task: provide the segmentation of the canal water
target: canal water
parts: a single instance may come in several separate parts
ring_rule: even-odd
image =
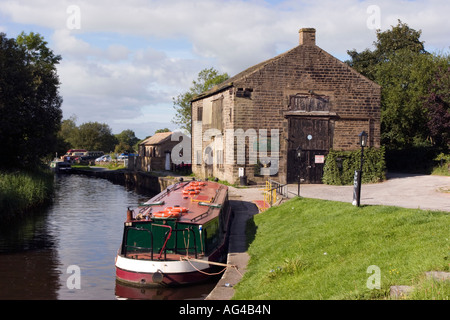
[[[70,300],[159,299],[204,299],[217,282],[217,278],[201,285],[170,289],[138,289],[121,285],[116,283],[114,263],[116,254],[121,242],[123,223],[126,217],[127,207],[134,207],[140,202],[148,200],[152,195],[139,194],[122,186],[113,184],[107,180],[71,174],[72,175],[55,175],[55,194],[53,203],[45,210],[29,214],[27,218],[13,224],[0,226],[0,299],[37,299]]]

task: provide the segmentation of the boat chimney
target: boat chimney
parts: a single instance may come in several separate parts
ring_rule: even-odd
[[[125,221],[130,222],[133,220],[133,214],[131,210],[130,209],[129,207],[127,210],[127,220]]]

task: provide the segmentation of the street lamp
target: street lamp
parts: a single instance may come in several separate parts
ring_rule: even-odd
[[[302,150],[300,146],[298,146],[298,148],[296,150],[296,156],[298,159],[299,164],[298,173],[298,197],[300,197],[300,190],[301,172],[301,162]]]
[[[360,168],[359,172],[355,172],[356,184],[355,188],[356,194],[356,206],[360,206],[361,187],[362,181],[362,173],[364,157],[364,149],[367,145],[368,134],[364,131],[362,131],[359,135],[359,143],[361,147],[361,155]]]
[[[367,146],[367,142],[368,134],[364,131],[363,131],[359,134],[359,138],[360,146],[363,148]]]

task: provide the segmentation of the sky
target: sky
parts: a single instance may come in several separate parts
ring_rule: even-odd
[[[64,120],[75,116],[77,125],[91,121],[109,124],[114,134],[130,128],[141,139],[154,134],[155,130],[163,128],[179,129],[172,121],[174,117],[173,98],[187,91],[201,70],[212,67],[222,73],[232,76],[258,63],[271,58],[298,45],[298,30],[307,27],[316,29],[316,44],[343,62],[348,59],[347,50],[373,48],[377,29],[388,30],[400,20],[413,29],[422,31],[421,41],[425,41],[425,49],[430,52],[448,52],[450,44],[450,0],[374,0],[370,1],[348,0],[111,0],[0,0],[0,31],[14,39],[21,31],[40,33],[56,55],[61,55],[62,59],[57,69],[60,80],[60,94],[63,98],[62,110]]]

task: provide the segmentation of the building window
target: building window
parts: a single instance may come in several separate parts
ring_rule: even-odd
[[[219,130],[222,131],[223,125],[223,97],[220,98],[212,101],[212,120],[211,127]]]
[[[236,97],[248,98],[252,98],[251,97],[253,90],[252,88],[237,88],[236,95]]]
[[[203,125],[210,125],[212,120],[212,102],[210,101],[205,101],[202,108],[202,119]]]
[[[202,121],[203,117],[203,107],[198,107],[197,112],[197,121]]]

